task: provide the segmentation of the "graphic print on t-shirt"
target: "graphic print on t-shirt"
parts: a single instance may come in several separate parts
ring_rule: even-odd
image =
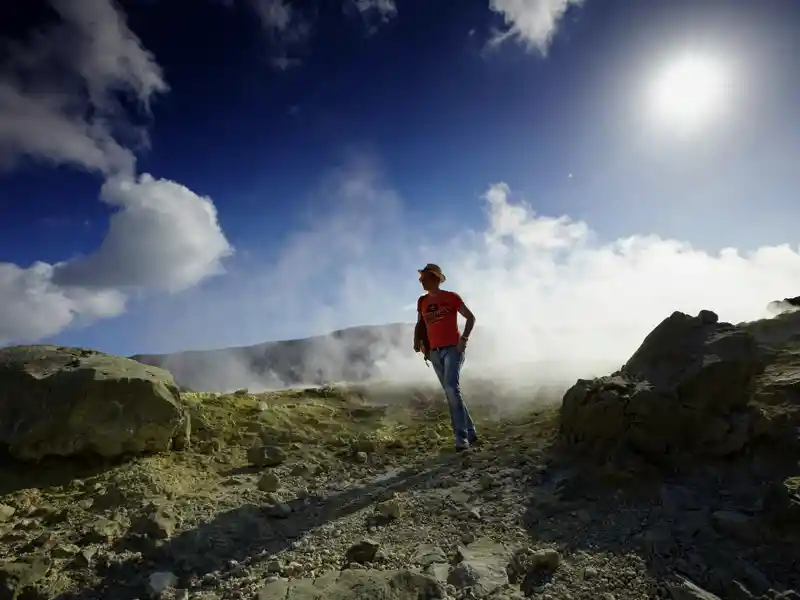
[[[420,304],[419,308],[428,331],[431,347],[435,348],[457,344],[460,336],[457,323],[457,312],[461,305],[461,299],[456,293],[441,291],[434,300],[424,296],[420,298]]]

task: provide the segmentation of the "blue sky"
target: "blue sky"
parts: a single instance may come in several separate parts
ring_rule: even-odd
[[[588,345],[594,353],[604,353],[602,336],[627,326],[632,340],[674,309],[715,308],[730,319],[749,318],[775,296],[797,295],[797,241],[800,138],[800,6],[788,0],[652,0],[647,2],[540,0],[340,0],[308,13],[288,0],[204,0],[188,11],[182,4],[160,0],[54,2],[0,8],[1,35],[7,39],[0,84],[0,344],[52,341],[124,354],[235,345],[314,334],[341,326],[409,320],[418,289],[414,267],[438,261],[495,336],[544,354],[569,350],[580,331],[603,323]],[[684,77],[656,99],[652,90],[679,64],[690,64],[699,78]]]

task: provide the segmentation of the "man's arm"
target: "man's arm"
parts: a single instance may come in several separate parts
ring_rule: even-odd
[[[466,321],[463,334],[461,335],[462,339],[468,339],[473,329],[476,320],[474,315],[470,309],[462,301],[458,310],[459,314],[460,314],[464,317]]]
[[[414,348],[415,352],[427,352],[427,335],[425,322],[422,314],[418,307],[418,318],[414,332]]]

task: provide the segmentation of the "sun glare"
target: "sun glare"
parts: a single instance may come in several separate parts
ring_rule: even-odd
[[[704,124],[724,108],[725,98],[726,74],[724,67],[712,58],[689,54],[678,58],[668,64],[658,76],[651,88],[650,104],[657,118],[665,125],[671,127],[696,127]]]

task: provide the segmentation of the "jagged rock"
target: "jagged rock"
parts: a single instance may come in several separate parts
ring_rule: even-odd
[[[660,391],[674,391],[685,403],[723,413],[747,404],[751,384],[761,368],[756,340],[748,331],[728,323],[718,323],[712,311],[701,311],[697,318],[676,311],[654,329],[622,368],[622,373],[638,381],[646,381]],[[710,396],[707,392],[713,389],[715,393]]]
[[[5,444],[13,456],[27,460],[37,460],[49,455],[67,456],[89,454],[111,457],[126,454],[165,451],[175,444],[185,445],[189,436],[189,417],[182,404],[172,376],[166,371],[128,359],[83,349],[52,346],[17,346],[0,349],[0,443]]]
[[[696,318],[676,311],[654,329],[622,369],[613,375],[592,380],[579,380],[564,396],[561,409],[561,436],[568,446],[598,456],[608,456],[619,450],[636,452],[660,462],[669,462],[686,455],[727,456],[744,448],[752,436],[753,413],[747,407],[755,380],[763,369],[757,343],[748,331],[727,323],[718,323],[714,314],[709,311],[702,311]]]

